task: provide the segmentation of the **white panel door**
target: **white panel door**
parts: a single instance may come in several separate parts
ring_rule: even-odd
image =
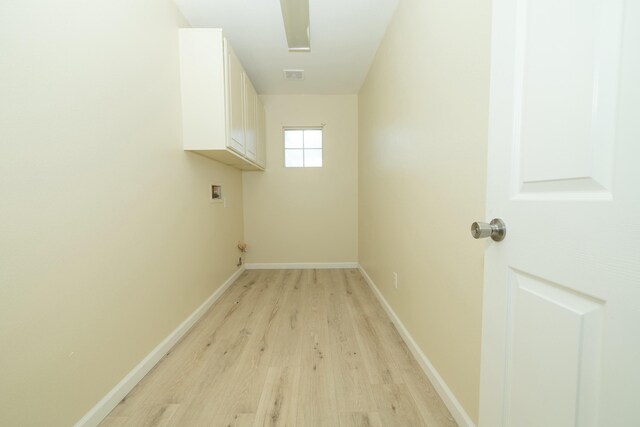
[[[480,425],[485,427],[622,426],[640,426],[640,2],[631,0],[494,0],[488,180],[487,220],[498,217],[505,221],[508,230],[503,242],[488,242],[485,257],[484,307],[481,374]]]

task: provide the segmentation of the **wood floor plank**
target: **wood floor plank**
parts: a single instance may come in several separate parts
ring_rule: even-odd
[[[340,427],[384,427],[380,418],[379,414],[376,412],[371,412],[367,413],[363,412],[347,412],[340,414]]]
[[[356,270],[349,271],[345,270],[344,272],[348,282],[352,284],[352,289],[367,303],[363,305],[367,318],[373,320],[372,324],[377,334],[386,345],[381,349],[388,357],[396,361],[396,365],[401,367],[400,373],[404,384],[406,384],[413,399],[422,417],[428,425],[447,426],[455,426],[456,424],[451,415],[432,385],[427,378],[404,341],[384,310],[380,305],[364,279]]]
[[[278,426],[297,426],[297,405],[300,368],[296,367],[275,367],[269,368],[266,381],[256,414],[254,425],[255,427]]]
[[[349,309],[352,292],[342,270],[331,270],[332,285],[329,291],[327,308],[331,342],[331,358],[333,362],[333,372],[336,395],[342,397],[337,400],[339,412],[361,412],[374,411],[376,408],[363,359],[363,350],[358,342],[354,325]]]
[[[131,417],[126,416],[122,416],[114,415],[112,412],[109,416],[104,419],[100,425],[102,427],[126,426],[131,425],[129,422]]]
[[[202,318],[208,320],[199,322],[197,327],[192,328],[142,380],[112,412],[110,416],[131,416],[140,412],[140,408],[165,403],[178,403],[188,401],[190,395],[197,395],[202,376],[202,371],[207,368],[207,361],[211,359],[218,360],[218,353],[225,352],[212,346],[216,340],[216,330],[230,320],[240,304],[249,297],[254,290],[254,286],[258,278],[243,274],[225,294]]]
[[[248,335],[248,340],[238,360],[233,376],[217,410],[210,422],[213,425],[232,425],[246,419],[245,413],[258,413],[258,408],[267,378],[268,367],[261,363],[266,345],[265,336],[273,324],[268,320],[273,318],[274,307],[279,305],[283,295],[286,291],[287,281],[284,276],[271,275],[271,280],[267,279],[265,290],[258,299],[259,303],[255,305],[243,329]]]
[[[363,355],[363,363],[372,384],[399,384],[403,382],[401,371],[392,357],[386,351],[385,346],[389,344],[381,339],[375,326],[377,317],[372,316],[372,312],[377,315],[376,309],[380,305],[372,297],[371,291],[363,286],[361,282],[354,280],[352,275],[345,272],[347,276],[347,283],[351,298],[349,306],[349,311],[356,328],[356,336]]]
[[[374,392],[378,401],[379,409],[378,414],[379,414],[383,425],[387,426],[408,427],[418,427],[427,426],[426,422],[421,416],[405,384],[376,384],[374,387]]]
[[[203,370],[197,393],[190,396],[181,409],[176,425],[213,425],[222,419],[229,423],[238,413],[255,412],[258,402],[260,389],[266,377],[267,372],[247,363],[249,344],[255,328],[259,327],[270,305],[279,299],[284,291],[282,279],[283,275],[270,275],[267,279],[256,283],[250,299],[240,299],[235,301],[239,307],[233,311],[233,315],[225,317],[219,329],[207,338],[215,352]],[[214,333],[219,338],[213,339]]]
[[[332,281],[329,270],[306,270],[305,303],[303,310],[303,336],[300,369],[300,380],[297,419],[300,426],[335,426],[339,425],[338,411],[333,374],[332,357],[330,349],[331,341],[327,315],[328,293]]]
[[[236,415],[232,421],[226,424],[222,424],[226,427],[253,427],[256,415],[252,413],[242,413]]]
[[[338,426],[455,426],[453,419],[357,269],[344,270],[254,270],[244,272],[194,327],[123,400],[103,422],[102,426]]]
[[[173,418],[180,409],[180,405],[176,404],[155,404],[153,405],[146,405],[144,406],[130,417],[128,419],[125,425],[132,426],[146,425],[161,426],[165,427],[171,425]]]
[[[301,321],[302,299],[304,275],[304,270],[287,270],[283,280],[284,294],[277,307],[273,312],[270,321],[271,328],[264,335],[264,352],[263,361],[269,366],[277,366],[281,367],[298,366],[300,359]]]

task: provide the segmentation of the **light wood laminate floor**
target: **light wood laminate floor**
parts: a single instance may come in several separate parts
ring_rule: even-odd
[[[453,419],[359,272],[354,269],[328,270],[252,270],[244,272],[199,322],[126,397],[103,422],[101,426],[341,426],[455,426]]]

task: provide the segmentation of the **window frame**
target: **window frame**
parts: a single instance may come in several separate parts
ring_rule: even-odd
[[[282,153],[283,159],[283,167],[287,169],[319,169],[324,168],[324,128],[323,124],[318,126],[282,126],[282,139],[283,149]],[[304,135],[303,137],[302,148],[286,148],[286,131],[306,131],[308,130],[316,130],[321,132],[321,144],[320,148],[305,148],[304,141]],[[321,166],[307,166],[305,163],[305,150],[321,150]],[[288,150],[299,150],[303,152],[302,162],[302,166],[287,166],[286,155]]]

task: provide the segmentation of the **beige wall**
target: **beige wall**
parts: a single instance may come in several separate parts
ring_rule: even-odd
[[[170,0],[0,1],[0,348],[0,426],[68,426],[77,421],[236,270],[236,241],[243,238],[241,172],[181,150],[180,126],[177,27],[185,23]],[[229,207],[208,203],[209,184],[222,182]]]
[[[249,248],[247,263],[339,262],[357,262],[357,97],[353,95],[266,95],[261,97],[265,106],[266,116],[267,170],[263,172],[244,172],[245,235]],[[284,168],[283,140],[282,131],[283,126],[317,126],[326,123],[324,130],[324,168]]]
[[[483,244],[470,239],[469,228],[471,222],[484,218],[488,101],[488,84],[490,29],[490,0],[470,1],[401,0],[359,96],[359,250],[360,262],[473,420],[478,419]],[[399,275],[399,288],[392,288],[392,274],[395,270]]]

